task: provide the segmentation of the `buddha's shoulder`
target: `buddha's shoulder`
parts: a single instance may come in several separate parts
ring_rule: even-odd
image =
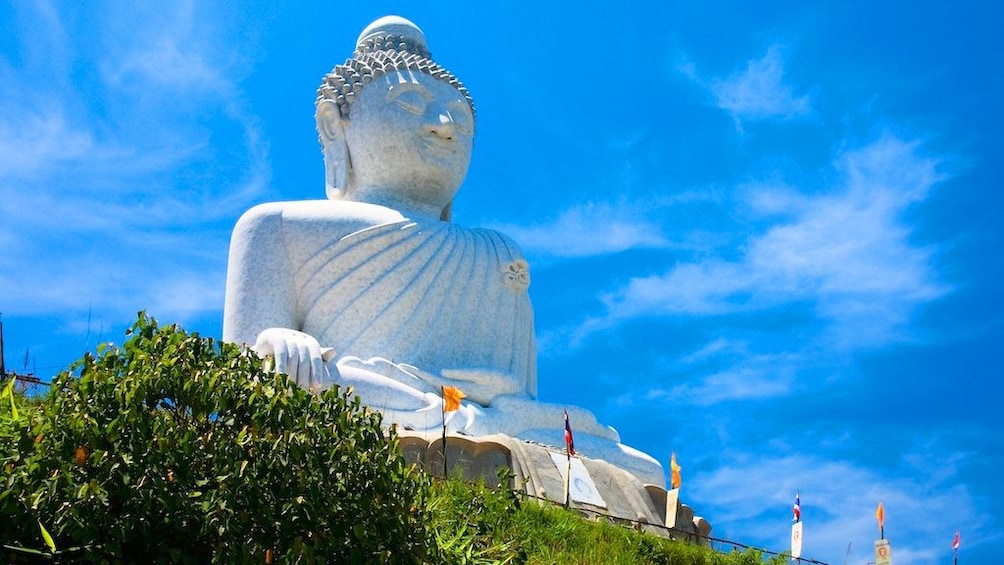
[[[405,218],[397,211],[381,206],[359,202],[327,200],[307,200],[303,201],[270,202],[255,206],[243,214],[238,223],[238,229],[267,229],[305,227],[316,229],[356,229],[401,221]]]
[[[467,230],[480,236],[490,241],[495,245],[507,248],[510,252],[518,255],[522,255],[520,248],[516,242],[511,237],[504,233],[490,228],[474,227]]]

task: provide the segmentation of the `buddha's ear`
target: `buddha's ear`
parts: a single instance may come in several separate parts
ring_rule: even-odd
[[[346,119],[342,117],[336,103],[331,100],[323,100],[318,103],[315,115],[317,129],[324,149],[325,178],[326,192],[328,198],[335,199],[343,197],[350,172],[351,164],[344,131]]]

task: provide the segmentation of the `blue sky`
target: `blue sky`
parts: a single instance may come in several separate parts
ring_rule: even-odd
[[[40,376],[52,375],[101,341],[119,341],[138,310],[212,336],[220,335],[229,232],[241,213],[258,202],[323,198],[323,167],[312,116],[315,91],[323,74],[350,54],[356,34],[374,18],[393,12],[410,18],[426,31],[435,59],[465,81],[479,110],[474,160],[453,212],[458,224],[499,228],[517,239],[531,262],[540,362],[540,398],[589,408],[633,445],[664,461],[674,449],[683,467],[683,499],[714,524],[714,535],[779,550],[787,547],[792,496],[801,490],[807,556],[833,563],[867,562],[877,533],[874,510],[881,499],[897,563],[947,563],[956,526],[963,528],[962,563],[993,563],[1004,551],[1002,363],[1002,213],[1002,11],[993,3],[866,2],[772,3],[615,3],[445,3],[425,6],[373,1],[354,5],[325,2],[174,3],[136,7],[133,2],[0,3],[0,297],[8,368],[22,370],[26,351]]]

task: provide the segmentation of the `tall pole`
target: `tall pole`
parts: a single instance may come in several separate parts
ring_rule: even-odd
[[[442,439],[443,477],[444,475],[444,480],[448,478],[447,455],[447,445],[446,447],[447,435],[446,410],[446,397],[445,388],[441,387],[441,392],[443,399],[443,407],[442,414],[443,418]]]
[[[564,505],[567,509],[570,505],[570,476],[571,456],[570,452],[566,448],[566,469],[564,487]]]
[[[564,410],[564,421],[565,429],[564,431],[566,447],[566,471],[564,479],[564,505],[567,509],[570,505],[570,484],[571,462],[571,458],[574,453],[574,443],[567,410]]]
[[[3,334],[2,317],[0,314],[0,380],[5,379],[6,377],[6,373],[4,359]]]
[[[884,509],[882,501],[879,501],[878,507],[875,514],[880,530],[880,540],[884,540]]]

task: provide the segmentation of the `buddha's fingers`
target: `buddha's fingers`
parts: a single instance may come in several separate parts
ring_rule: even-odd
[[[320,346],[312,346],[308,352],[309,356],[309,362],[303,366],[310,366],[311,376],[310,389],[315,392],[320,392],[329,386],[327,371]]]
[[[289,346],[285,340],[276,340],[268,343],[269,347],[273,348],[273,353],[275,360],[275,369],[276,373],[290,375],[289,350]]]
[[[298,341],[294,343],[294,350],[297,366],[296,377],[296,381],[302,388],[313,389],[315,375],[319,375],[314,370],[313,361],[313,357],[310,344]],[[318,349],[316,358],[320,358],[319,347],[314,347]]]

